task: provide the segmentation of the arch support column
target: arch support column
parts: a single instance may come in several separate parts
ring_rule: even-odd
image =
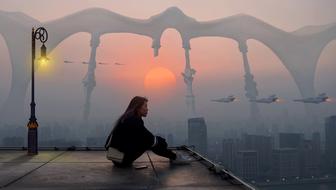
[[[97,47],[99,46],[100,42],[100,35],[98,34],[91,34],[91,40],[90,44],[91,48],[90,56],[88,64],[88,69],[87,73],[82,82],[85,89],[85,101],[84,106],[83,117],[84,121],[88,121],[89,113],[90,115],[91,100],[91,96],[94,89],[96,85],[95,73],[96,65],[96,57]]]
[[[188,114],[188,117],[191,118],[196,117],[195,104],[195,97],[193,93],[192,83],[193,83],[194,76],[196,72],[197,71],[192,68],[191,67],[190,60],[190,56],[189,52],[191,48],[190,49],[190,45],[189,41],[185,41],[183,44],[183,46],[185,53],[185,68],[183,73],[181,73],[184,79],[184,81],[186,85],[186,102]]]
[[[157,57],[159,53],[159,50],[161,46],[160,42],[160,38],[153,38],[152,45],[152,46],[154,53],[154,57]]]
[[[248,50],[248,45],[247,47],[246,41],[239,41],[239,49],[242,55],[243,61],[244,71],[245,91],[245,95],[247,99],[252,100],[256,100],[258,95],[257,84],[254,79],[254,77],[251,71],[247,54]],[[261,119],[261,117],[260,110],[256,102],[250,102],[250,118],[256,125]]]

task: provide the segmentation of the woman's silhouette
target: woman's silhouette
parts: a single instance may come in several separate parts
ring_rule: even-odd
[[[119,158],[113,159],[112,155],[112,161],[115,166],[124,167],[131,166],[134,161],[139,157],[147,150],[151,150],[158,155],[165,157],[170,159],[171,163],[182,164],[186,164],[190,161],[180,154],[178,154],[168,149],[167,148],[167,144],[164,138],[157,136],[155,136],[149,131],[145,128],[142,118],[147,116],[148,110],[147,104],[148,100],[146,97],[135,96],[130,102],[126,110],[120,117],[117,121],[105,144],[105,148],[108,150],[111,146],[112,154],[116,154]]]

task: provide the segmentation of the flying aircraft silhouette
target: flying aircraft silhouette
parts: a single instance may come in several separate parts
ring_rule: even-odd
[[[228,103],[233,102],[238,100],[239,99],[234,96],[234,95],[230,95],[227,97],[222,98],[218,99],[214,99],[210,101],[217,102]]]
[[[270,97],[253,100],[250,100],[250,102],[264,103],[271,104],[269,103],[279,102],[279,98],[274,94],[272,95],[268,96]]]
[[[103,65],[110,65],[111,63],[102,62],[98,62],[98,64]]]
[[[124,65],[126,64],[122,64],[120,63],[116,62],[113,64],[120,66]]]
[[[296,99],[293,101],[297,102],[310,103],[319,104],[319,103],[331,101],[331,99],[325,94],[327,93],[322,93],[320,94],[316,97],[311,97],[300,99]]]
[[[72,61],[64,60],[64,63],[75,63]]]
[[[84,64],[88,64],[90,63],[86,61],[78,62],[74,61],[64,60],[64,63],[79,63]],[[99,65],[111,65],[114,63],[104,62],[98,62]],[[124,65],[126,64],[120,64],[122,63],[115,62],[114,64],[119,66]]]

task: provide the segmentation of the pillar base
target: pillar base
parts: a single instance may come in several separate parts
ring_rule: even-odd
[[[34,155],[38,154],[38,133],[37,128],[29,128],[28,131],[28,155]]]

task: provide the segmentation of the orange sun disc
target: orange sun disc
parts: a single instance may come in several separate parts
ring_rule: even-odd
[[[150,90],[155,90],[153,91],[161,90],[169,88],[174,87],[176,83],[176,78],[174,74],[168,69],[163,67],[156,67],[152,69],[146,74],[144,81],[144,85],[145,89]]]

